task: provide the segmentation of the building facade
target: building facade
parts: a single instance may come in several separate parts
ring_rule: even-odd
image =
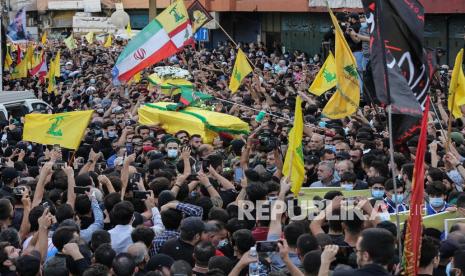
[[[323,36],[329,29],[331,25],[323,0],[199,0],[207,9],[212,12],[223,27],[235,40],[244,42],[261,41],[270,46],[274,43],[278,43],[284,46],[287,51],[301,50],[311,55],[321,52],[321,44]],[[38,26],[38,34],[44,28],[58,31],[73,28],[73,16],[78,12],[90,11],[90,16],[109,17],[115,10],[115,2],[121,2],[121,0],[2,0],[9,6],[11,13],[25,5],[28,12],[28,26],[33,27]],[[426,12],[425,27],[425,46],[433,48],[440,47],[445,49],[448,54],[440,62],[451,64],[457,52],[464,45],[465,23],[465,0],[419,0],[423,3]],[[131,25],[133,29],[141,29],[149,22],[148,9],[150,0],[122,0],[123,5],[125,10],[130,16]],[[336,3],[335,11],[362,12],[360,0],[337,0],[330,3]],[[210,41],[206,44],[211,46],[227,38],[221,30],[213,28],[209,32]],[[172,0],[155,0],[159,11],[169,5]],[[185,1],[186,5],[190,5],[190,1]]]

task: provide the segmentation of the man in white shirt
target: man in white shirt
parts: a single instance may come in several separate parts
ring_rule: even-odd
[[[111,236],[111,245],[113,249],[118,254],[123,252],[127,252],[127,249],[133,242],[131,238],[131,233],[133,230],[132,224],[134,217],[134,207],[132,203],[128,201],[123,201],[116,204],[111,211],[112,215],[112,220],[116,226],[112,229],[108,231]]]

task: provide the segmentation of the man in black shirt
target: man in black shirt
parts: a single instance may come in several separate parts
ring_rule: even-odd
[[[180,237],[168,240],[161,248],[159,252],[167,255],[171,257],[175,260],[184,260],[189,263],[193,268],[194,264],[193,254],[195,245],[200,241],[201,235],[205,228],[204,222],[200,218],[196,217],[189,217],[184,219],[181,223],[180,230]]]

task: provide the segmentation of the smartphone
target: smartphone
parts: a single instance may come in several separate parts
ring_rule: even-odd
[[[126,143],[126,150],[128,155],[132,154],[134,150],[134,148],[132,143]]]
[[[150,192],[146,191],[139,191],[135,190],[137,191],[133,191],[133,195],[134,199],[142,199],[142,200],[147,198],[150,194]]]
[[[74,189],[75,194],[85,194],[86,190],[88,192],[90,192],[90,187],[85,187],[75,186]]]
[[[133,182],[137,183],[139,182],[141,178],[141,174],[139,173],[134,173],[131,178],[133,181]]]
[[[52,169],[55,171],[60,170],[65,167],[66,163],[61,161],[57,161],[53,164]]]
[[[258,241],[256,244],[257,253],[258,252],[277,252],[278,250],[278,241]]]

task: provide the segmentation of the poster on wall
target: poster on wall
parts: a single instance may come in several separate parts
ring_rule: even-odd
[[[10,24],[8,26],[7,30],[7,34],[8,38],[14,42],[22,42],[28,40],[28,34],[26,28],[26,11],[24,7],[22,7],[11,20]]]

